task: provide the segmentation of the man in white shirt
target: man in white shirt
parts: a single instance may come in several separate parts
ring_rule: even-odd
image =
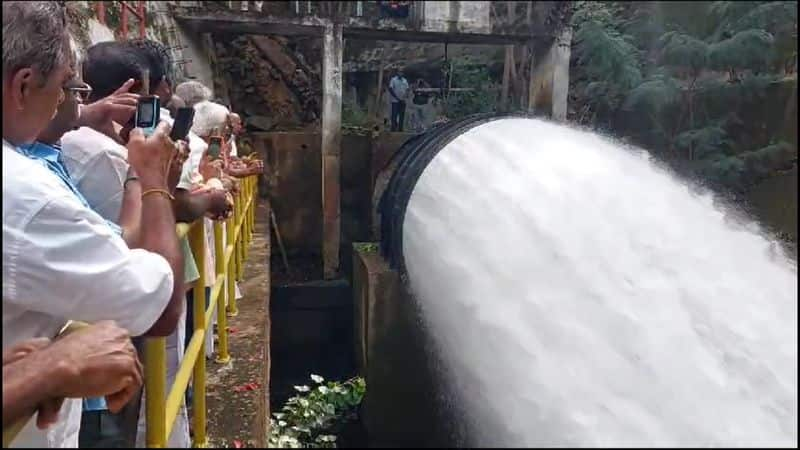
[[[84,66],[84,76],[93,87],[98,86],[91,98],[104,96],[130,77],[135,83],[140,81],[141,73],[146,69],[150,75],[150,92],[159,97],[162,106],[179,104],[180,99],[173,98],[169,74],[171,61],[161,55],[163,46],[153,41],[136,40],[124,42],[103,42],[87,49],[87,60]],[[73,175],[84,185],[99,183],[96,190],[104,192],[108,200],[115,200],[124,189],[121,179],[125,176],[127,163],[118,151],[102,151],[112,143],[106,141],[102,146],[99,136],[91,130],[86,131],[83,136],[77,135],[82,129],[65,136],[65,151],[75,155]],[[175,211],[180,221],[191,222],[211,208],[228,209],[223,195],[189,196],[187,177],[194,171],[205,148],[204,142],[190,133],[188,139],[190,154],[183,166],[174,194],[176,198]],[[183,311],[176,331],[167,338],[167,384],[171,386],[183,356],[184,343],[187,332],[185,326],[187,309]],[[188,421],[185,407],[182,407],[168,441],[169,447],[189,447]],[[183,238],[181,242],[186,263],[184,274],[186,283],[193,283],[199,276],[197,268],[187,239]],[[139,416],[139,430],[136,439],[143,445],[145,425],[143,411]],[[169,109],[162,107],[160,111],[160,120],[172,126],[173,120]],[[83,150],[76,150],[70,147],[71,142],[79,145]],[[112,201],[112,209],[119,207],[119,201]],[[207,266],[210,262],[213,272],[213,260],[206,258]],[[76,143],[71,138],[78,138]]]
[[[30,145],[53,117],[64,96],[64,84],[75,77],[74,58],[68,34],[65,7],[58,2],[3,2],[3,319],[3,348],[33,337],[54,337],[70,319],[91,322],[112,319],[134,336],[144,334],[166,336],[174,330],[183,307],[183,262],[174,231],[175,221],[170,200],[166,192],[166,172],[174,147],[168,136],[169,126],[160,125],[152,137],[146,138],[139,129],[132,131],[128,146],[129,163],[137,169],[143,191],[141,248],[131,250],[103,218],[82,203],[69,179],[62,176],[50,159],[29,152]],[[58,422],[46,431],[36,429],[34,420],[27,424],[14,442],[15,447],[76,447],[80,415],[80,400],[67,399],[61,409]]]
[[[391,130],[397,132],[402,132],[404,127],[406,103],[410,91],[410,87],[408,82],[404,75],[402,67],[396,70],[397,71],[388,84],[388,90],[390,95],[391,107]]]
[[[229,121],[231,129],[231,136],[229,142],[230,150],[229,155],[234,157],[238,157],[238,151],[236,141],[237,137],[242,133],[243,129],[241,117],[236,112],[231,112],[229,115]]]

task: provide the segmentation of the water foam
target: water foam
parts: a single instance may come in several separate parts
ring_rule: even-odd
[[[797,271],[754,226],[736,225],[709,195],[699,194],[651,162],[645,153],[632,151],[597,135],[537,119],[502,119],[475,127],[446,146],[424,171],[411,196],[404,223],[403,250],[410,282],[423,316],[442,357],[477,445],[546,446],[797,446]]]

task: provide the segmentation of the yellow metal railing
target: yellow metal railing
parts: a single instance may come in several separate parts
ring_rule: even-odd
[[[257,176],[250,176],[241,180],[241,187],[234,200],[234,215],[225,221],[225,240],[223,244],[223,227],[219,221],[213,224],[215,264],[215,280],[210,292],[208,308],[206,308],[205,243],[205,222],[201,219],[191,224],[178,224],[177,229],[179,236],[188,236],[200,277],[194,283],[194,331],[188,345],[172,386],[166,386],[166,338],[147,338],[145,345],[146,443],[148,447],[162,448],[166,446],[190,382],[193,386],[193,447],[207,447],[206,418],[206,335],[212,332],[212,317],[216,311],[218,340],[216,363],[227,363],[231,359],[228,346],[227,316],[234,316],[238,314],[234,291],[234,281],[242,278],[244,265],[255,224],[255,206],[257,194]]]

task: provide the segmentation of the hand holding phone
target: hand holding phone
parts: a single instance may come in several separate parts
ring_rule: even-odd
[[[142,129],[145,135],[149,136],[153,134],[160,118],[160,107],[159,98],[156,96],[140,96],[137,105],[135,119],[135,126]]]
[[[211,136],[209,138],[208,154],[210,160],[215,160],[220,158],[220,154],[222,149],[222,138],[219,134],[217,129],[214,129]]]
[[[175,121],[174,121],[170,137],[174,141],[185,140],[193,124],[193,118],[195,111],[193,107],[182,107],[177,110]]]

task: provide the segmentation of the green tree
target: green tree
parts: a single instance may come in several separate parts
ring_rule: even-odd
[[[573,68],[573,104],[578,104],[575,120],[629,137],[676,165],[694,169],[712,184],[725,189],[741,192],[775,171],[797,164],[797,144],[790,145],[781,134],[781,121],[758,116],[754,113],[785,83],[793,83],[796,93],[796,75],[787,80],[786,75],[796,73],[797,43],[797,2],[718,1],[714,2],[577,2],[573,22],[575,29]]]

